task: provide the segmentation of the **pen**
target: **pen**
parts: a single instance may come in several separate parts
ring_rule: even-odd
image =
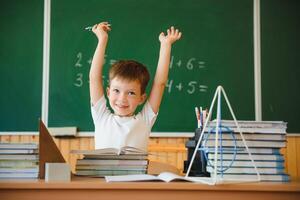
[[[84,29],[90,31],[91,31],[93,27],[91,26],[89,26]]]
[[[203,123],[207,122],[206,121],[207,116],[207,112],[208,112],[206,108],[204,111],[203,109]]]
[[[92,31],[92,30],[94,26],[89,26],[85,27],[85,30]],[[111,25],[112,24],[106,23],[106,24],[109,28]]]
[[[200,127],[202,127],[203,123],[203,111],[201,106],[200,108]]]

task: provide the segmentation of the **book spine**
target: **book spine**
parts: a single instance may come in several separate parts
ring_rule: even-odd
[[[0,143],[0,149],[36,149],[38,148],[38,144],[34,143]]]
[[[269,167],[280,168],[284,167],[284,162],[282,161],[256,161],[255,163],[256,167],[260,167],[262,168]],[[232,162],[232,161],[225,160],[224,162],[223,160],[222,166],[226,167],[230,166],[235,167],[246,167],[253,166],[253,163],[250,161],[236,161]],[[208,160],[210,161],[206,164],[209,166],[215,165],[213,160]],[[221,166],[221,162],[217,162],[217,166],[219,167]]]
[[[290,181],[290,177],[288,175],[284,174],[262,174],[264,175],[260,175],[260,177],[261,181],[268,182],[286,182]],[[257,176],[256,174],[251,175],[247,174],[224,174],[222,177],[222,178],[227,179],[244,180],[254,180],[258,177]],[[221,177],[221,175],[218,176]]]
[[[11,154],[1,155],[0,153],[0,160],[37,160],[39,159],[38,155],[32,154],[21,154],[23,155],[17,154]]]
[[[77,165],[109,165],[146,165],[148,164],[148,160],[97,160],[79,159],[81,160],[77,160]]]
[[[146,174],[146,170],[79,170],[81,171],[76,171],[76,175],[83,176],[96,176],[94,177],[102,176],[117,175],[121,175],[138,174]]]
[[[275,147],[279,148],[280,147],[284,147],[286,146],[286,142],[272,141],[246,141],[247,146],[250,147]],[[230,140],[222,140],[222,146],[229,147],[233,147],[236,145],[240,147],[244,147],[245,146],[242,140],[236,140],[236,144],[234,141]],[[215,145],[215,140],[205,140],[202,142],[202,146],[207,147],[214,147]],[[218,145],[220,146],[221,144],[219,141]]]
[[[223,173],[228,174],[242,174],[240,173],[247,174],[256,174],[254,167],[236,167],[232,168],[229,168],[224,170]],[[257,168],[258,172],[261,174],[284,174],[284,168]],[[208,172],[212,173],[214,172],[214,168],[209,166],[208,165],[207,170]]]
[[[0,173],[0,179],[6,178],[4,179],[12,178],[10,179],[17,178],[36,178],[38,177],[38,173]]]
[[[0,168],[0,173],[38,173],[38,169],[39,171],[38,167],[34,167],[36,168]]]
[[[286,141],[286,135],[282,134],[273,134],[249,133],[243,133],[243,137],[248,141],[249,140],[259,140],[266,141],[264,140],[271,141],[269,140],[278,141]],[[240,133],[233,133],[235,134],[229,133],[221,133],[223,134],[219,134],[219,138],[221,138],[227,140],[237,139],[238,140],[242,140]],[[205,133],[204,136],[205,139],[215,139],[215,133]]]
[[[282,155],[278,155],[260,154],[251,154],[252,157],[254,161],[284,161],[284,159]],[[249,154],[239,154],[237,153],[236,155],[232,154],[222,154],[222,156],[219,152],[218,156],[218,160],[220,160],[222,158],[224,160],[244,160],[251,161],[250,156]],[[209,153],[208,155],[208,159],[213,160],[214,160],[214,153]]]
[[[5,168],[14,168],[29,167],[33,167],[38,166],[38,161],[36,160],[37,161],[26,160],[22,161],[24,160],[0,160],[0,167]]]

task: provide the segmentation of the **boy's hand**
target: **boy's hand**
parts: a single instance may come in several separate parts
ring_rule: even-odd
[[[176,29],[172,26],[171,28],[167,30],[167,35],[166,35],[162,32],[159,36],[159,40],[161,43],[162,44],[167,44],[171,45],[172,44],[176,41],[180,39],[182,34],[178,29]]]
[[[102,40],[105,39],[105,41],[108,37],[108,33],[106,32],[111,31],[110,25],[111,26],[108,22],[102,22],[93,26],[92,30],[95,34],[97,36],[98,40]]]

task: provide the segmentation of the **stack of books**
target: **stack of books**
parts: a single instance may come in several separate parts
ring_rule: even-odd
[[[106,176],[119,175],[142,174],[146,174],[148,166],[148,157],[147,153],[135,148],[131,147],[123,147],[121,150],[117,149],[111,148],[92,150],[72,150],[71,153],[80,154],[84,155],[82,159],[77,159],[76,166],[76,175],[83,176],[102,177]]]
[[[256,121],[238,121],[239,126],[257,168],[260,175],[261,181],[289,181],[289,176],[285,173],[284,164],[284,158],[280,151],[281,148],[286,147],[286,131],[287,125],[285,122],[277,121],[264,121],[260,122]],[[257,174],[249,155],[243,142],[242,138],[234,121],[222,120],[221,123],[221,127],[222,134],[219,134],[218,139],[217,172],[218,176],[221,176],[226,179],[239,179],[243,180],[248,179],[257,179]],[[215,155],[216,123],[213,121],[208,124],[205,132],[203,140],[200,147],[207,152],[207,170],[212,176],[214,175]]]
[[[35,143],[0,143],[0,179],[38,179],[39,169],[38,145]]]

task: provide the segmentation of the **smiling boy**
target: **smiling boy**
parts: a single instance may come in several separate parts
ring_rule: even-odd
[[[145,66],[137,61],[129,60],[125,60],[117,62],[111,66],[109,73],[109,85],[106,91],[108,100],[113,112],[113,113],[107,108],[104,93],[102,75],[105,51],[108,39],[108,33],[111,29],[110,24],[103,22],[93,26],[92,30],[98,38],[98,43],[93,58],[89,76],[90,80],[90,87],[91,109],[93,120],[95,127],[95,149],[106,148],[120,148],[127,146],[138,148],[147,152],[148,140],[151,129],[156,119],[166,83],[167,82],[171,52],[171,47],[174,42],[180,39],[182,33],[172,27],[167,30],[167,36],[163,32],[159,35],[160,47],[160,51],[158,65],[150,94],[148,99],[145,91],[150,78],[149,72]],[[135,114],[136,108],[145,102],[141,112]]]

